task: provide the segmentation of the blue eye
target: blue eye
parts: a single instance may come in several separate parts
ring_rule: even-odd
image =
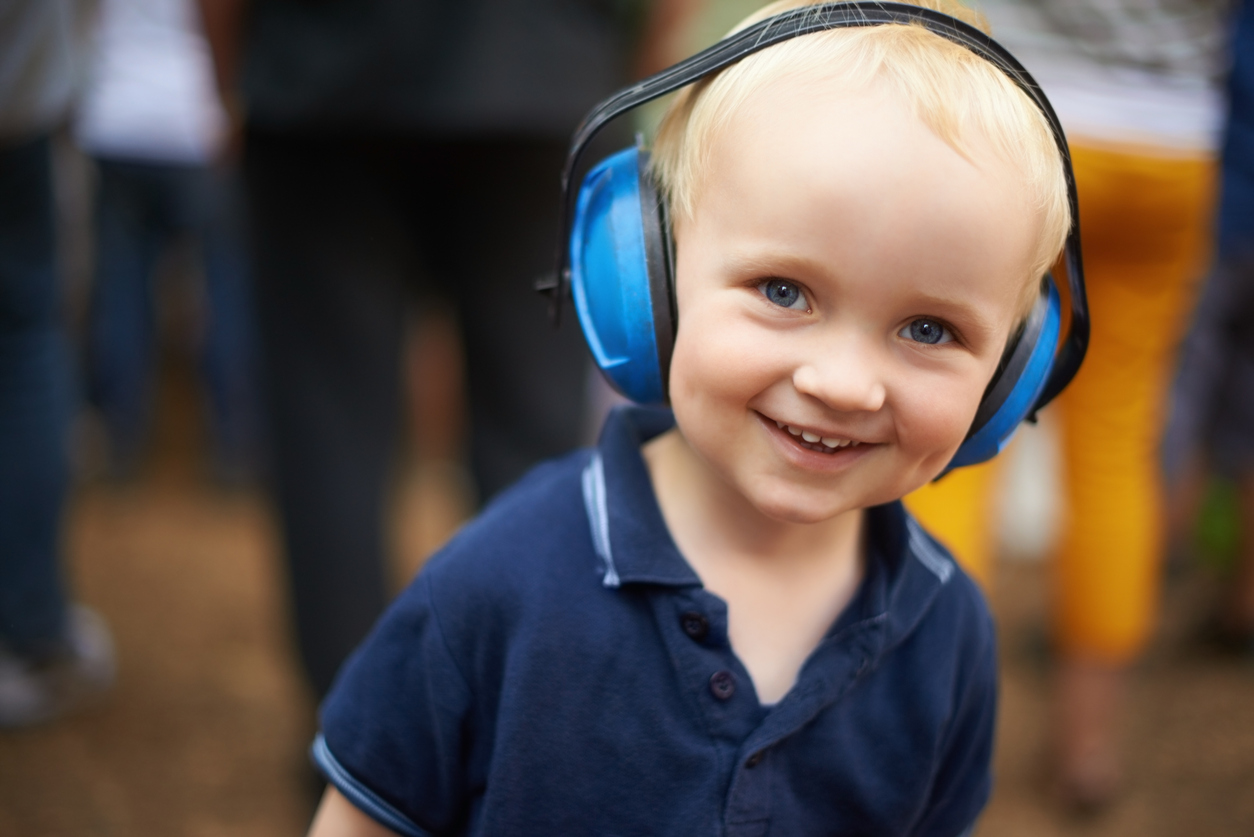
[[[935,320],[920,318],[913,321],[899,332],[899,336],[919,343],[931,345],[946,343],[953,340],[953,336],[945,326]]]
[[[808,310],[808,302],[805,296],[797,285],[789,281],[778,279],[771,279],[758,286],[760,291],[773,303],[782,307],[790,309]]]

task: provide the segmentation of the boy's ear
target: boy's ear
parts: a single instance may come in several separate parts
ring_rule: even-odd
[[[666,404],[670,360],[677,326],[673,277],[673,249],[667,207],[649,169],[648,153],[638,146],[620,152],[598,163],[587,175],[579,192],[569,242],[571,290],[578,318],[594,360],[611,385],[629,399],[641,404]]]

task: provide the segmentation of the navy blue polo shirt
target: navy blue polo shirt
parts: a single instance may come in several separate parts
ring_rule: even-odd
[[[996,697],[995,643],[990,618],[979,591],[897,502],[868,510],[868,572],[855,597],[807,661],[791,691],[775,705],[761,706],[747,672],[730,647],[726,604],[705,589],[668,534],[639,448],[643,442],[672,426],[669,412],[627,407],[611,414],[597,448],[539,466],[456,535],[396,601],[342,671],[324,706],[314,757],[328,778],[356,807],[403,835],[939,835],[955,837],[968,829],[987,800]]]

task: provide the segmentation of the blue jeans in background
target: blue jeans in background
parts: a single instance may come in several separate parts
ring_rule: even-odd
[[[34,658],[59,652],[65,639],[66,601],[61,569],[60,526],[68,481],[67,435],[73,400],[69,357],[63,328],[56,260],[54,208],[49,138],[43,137],[16,145],[0,146],[0,641],[17,655]]]
[[[254,392],[252,319],[246,262],[238,231],[235,194],[229,174],[212,167],[97,158],[99,177],[96,207],[96,266],[88,318],[87,355],[88,394],[103,417],[109,436],[114,467],[125,473],[136,466],[149,430],[156,352],[154,286],[160,256],[180,237],[195,243],[204,277],[204,331],[199,342],[201,373],[208,392],[209,420],[215,451],[215,465],[229,474],[252,471],[257,429]]]

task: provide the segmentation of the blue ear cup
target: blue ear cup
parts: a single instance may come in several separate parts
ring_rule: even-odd
[[[615,388],[632,401],[643,404],[666,404],[667,380],[675,328],[668,218],[647,168],[648,154],[632,147],[603,160],[588,173],[579,192],[569,241],[570,281],[577,316],[596,364]]]
[[[984,395],[968,436],[947,466],[945,473],[957,467],[981,463],[997,455],[1009,441],[1020,424],[1031,413],[1048,380],[1054,364],[1061,326],[1061,300],[1051,276],[1043,281],[1040,295],[1021,332],[1007,353],[1000,368]]]

